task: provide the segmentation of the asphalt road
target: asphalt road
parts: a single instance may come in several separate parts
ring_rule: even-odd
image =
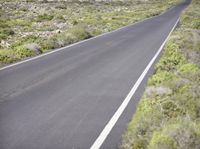
[[[75,45],[45,56],[17,65],[0,70],[0,149],[86,149],[90,148],[129,92],[143,71],[165,40],[175,24],[181,12],[189,3],[183,3],[172,8],[161,15],[121,29],[116,31]],[[143,90],[147,75],[143,83],[133,97],[130,103],[106,139],[101,148],[117,148],[123,131],[125,130],[127,123],[135,110],[136,104]]]

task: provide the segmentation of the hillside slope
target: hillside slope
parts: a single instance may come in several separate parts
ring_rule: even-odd
[[[46,0],[37,1],[33,0],[9,0],[11,1],[1,0],[0,5],[0,65],[3,65],[11,63],[46,52],[50,50],[68,45],[72,43],[92,37],[118,28],[135,22],[142,19],[156,15],[157,15],[179,1],[180,0],[168,0],[164,1],[160,0],[133,0],[122,2],[124,1],[113,1],[105,2],[89,1],[79,2],[81,1],[61,2],[53,1],[49,2]]]

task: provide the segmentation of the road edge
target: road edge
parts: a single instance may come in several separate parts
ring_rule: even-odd
[[[22,64],[26,62],[32,61],[39,58],[52,54],[56,52],[58,52],[66,49],[79,44],[95,39],[106,35],[112,33],[119,31],[125,28],[130,26],[135,25],[137,24],[145,21],[159,16],[162,15],[168,11],[173,8],[174,7],[170,8],[162,12],[158,15],[149,17],[144,19],[128,25],[124,26],[112,31],[101,34],[88,39],[82,40],[66,46],[60,48],[54,49],[52,51],[42,54],[41,54],[37,56],[26,59],[12,64],[9,64],[0,68],[0,71],[16,66]]]
[[[168,40],[172,32],[173,32],[177,25],[180,19],[180,17],[179,16],[175,23],[173,27],[169,33],[167,37],[158,50],[154,56],[144,70],[132,88],[122,103],[112,117],[106,125],[100,134],[90,148],[91,149],[99,149],[102,145],[111,131],[122,114],[130,101],[135,93],[137,89],[140,85],[145,77],[156,60],[160,54],[163,49],[163,48]]]

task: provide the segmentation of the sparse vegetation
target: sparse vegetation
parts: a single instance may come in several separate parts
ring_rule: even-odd
[[[38,15],[36,19],[37,22],[48,21],[52,20],[54,17],[53,15],[49,15],[45,13],[41,15]]]
[[[4,40],[8,38],[9,37],[7,36],[14,35],[14,31],[12,30],[10,26],[4,19],[0,19],[0,40]]]
[[[200,2],[197,0],[193,0],[192,4],[186,10],[181,19],[181,25],[172,35],[166,46],[162,57],[155,67],[155,74],[150,79],[144,95],[138,105],[137,110],[131,122],[129,123],[127,132],[124,134],[121,147],[123,149],[196,149],[200,149],[200,65],[199,61],[200,55],[200,34],[199,30],[200,6]]]
[[[69,1],[58,2],[54,1],[49,2],[48,0],[43,1],[29,0],[1,0],[0,5],[0,65],[11,63],[35,55],[26,50],[25,45],[35,43],[40,47],[42,52],[44,52],[70,44],[82,40],[110,31],[137,21],[152,16],[157,15],[179,1],[180,0],[168,0],[164,1],[160,0],[138,0],[120,1],[116,0],[112,1],[85,1],[81,2],[77,0],[69,2]]]

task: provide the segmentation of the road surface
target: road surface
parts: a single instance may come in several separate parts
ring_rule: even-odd
[[[189,3],[189,1],[172,8],[160,15],[123,28],[96,38],[91,39],[57,51],[13,66],[9,66],[0,70],[0,149],[87,149],[91,147],[111,118],[117,110],[146,67],[149,63],[168,36],[170,32],[175,25],[181,12]],[[126,108],[100,148],[115,148],[119,145],[121,136],[127,124],[135,110],[136,104],[144,88],[145,81],[152,69],[147,74]]]

